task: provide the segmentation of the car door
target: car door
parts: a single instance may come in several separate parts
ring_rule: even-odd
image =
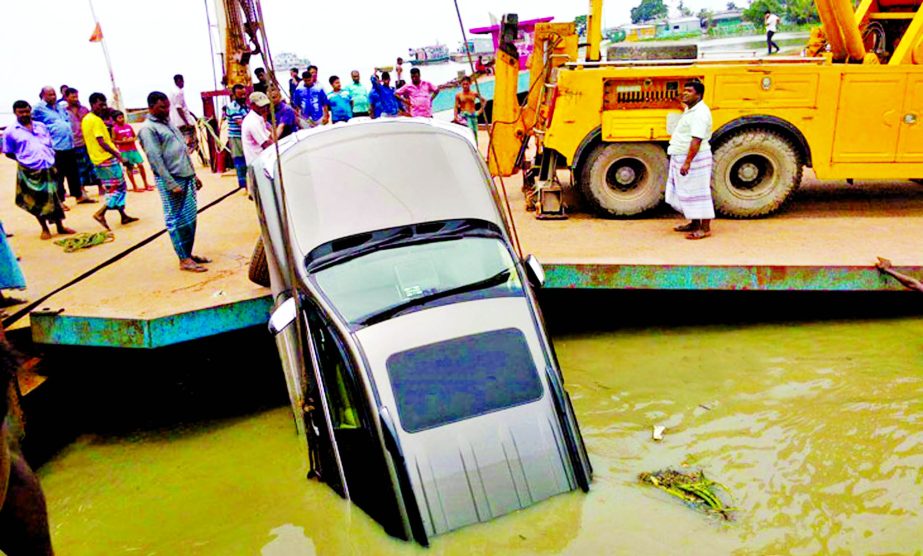
[[[373,416],[362,378],[360,366],[353,360],[340,333],[316,305],[309,303],[305,308],[318,374],[322,380],[336,446],[347,485],[350,499],[382,525],[389,534],[400,537],[405,535],[396,491],[391,479],[382,445],[372,420]]]

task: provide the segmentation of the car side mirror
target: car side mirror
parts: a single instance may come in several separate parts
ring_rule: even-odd
[[[535,256],[530,254],[525,259],[524,264],[528,280],[536,288],[542,288],[545,282],[545,273],[541,264]]]
[[[290,297],[277,307],[270,315],[268,326],[270,332],[274,337],[284,330],[294,322],[297,317],[297,309],[295,297]]]

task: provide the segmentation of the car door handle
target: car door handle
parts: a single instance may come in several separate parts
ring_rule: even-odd
[[[909,125],[913,125],[917,123],[917,115],[914,113],[908,113],[903,116],[903,123]]]

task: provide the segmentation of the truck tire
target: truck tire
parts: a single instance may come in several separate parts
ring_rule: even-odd
[[[666,154],[659,145],[651,143],[603,143],[592,151],[583,167],[580,182],[580,189],[584,197],[595,212],[606,217],[631,216],[655,207],[663,201],[668,168]]]
[[[716,212],[732,218],[748,218],[764,216],[777,211],[801,182],[803,167],[802,157],[797,148],[785,137],[775,132],[762,129],[741,130],[718,145],[714,151],[715,164],[713,169],[712,187]]]
[[[270,287],[270,279],[267,259],[262,240],[260,237],[255,246],[251,258],[248,275],[250,280],[254,283],[261,286],[266,287]]]

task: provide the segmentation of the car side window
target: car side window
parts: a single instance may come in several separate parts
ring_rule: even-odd
[[[355,382],[355,369],[350,363],[343,343],[334,327],[321,317],[318,310],[309,304],[306,308],[312,338],[320,366],[320,371],[324,380],[327,400],[334,429],[355,429],[361,427],[360,411],[357,405],[359,399],[356,391],[358,386]]]

